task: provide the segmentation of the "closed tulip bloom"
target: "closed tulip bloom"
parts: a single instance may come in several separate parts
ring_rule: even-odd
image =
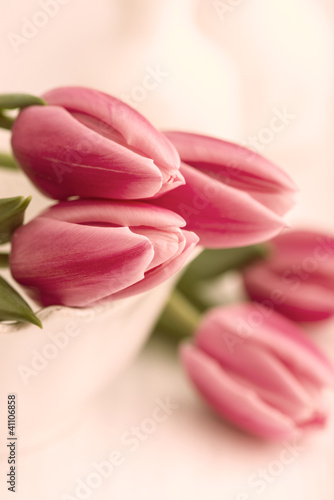
[[[166,192],[183,183],[184,179],[180,173],[180,158],[175,148],[165,136],[154,128],[143,116],[120,100],[98,91],[79,87],[65,87],[52,90],[42,95],[48,106],[31,106],[22,110],[15,122],[12,131],[12,147],[15,158],[32,182],[45,194],[55,199],[63,200],[73,196],[96,198],[129,199],[149,198]]]
[[[260,314],[258,307],[250,303],[215,308],[205,315],[196,333],[194,345],[183,344],[181,351],[183,364],[190,378],[202,395],[220,415],[246,431],[265,438],[278,439],[288,439],[299,435],[308,428],[322,427],[327,420],[326,390],[334,384],[334,371],[332,365],[303,333],[297,325],[275,312],[263,309]]]
[[[279,168],[258,154],[248,149],[232,143],[210,137],[182,132],[167,132],[166,136],[175,146],[181,158],[181,172],[186,180],[186,184],[158,198],[155,203],[168,208],[172,208],[186,220],[188,229],[196,232],[199,236],[202,245],[209,248],[220,248],[246,246],[267,240],[277,235],[285,225],[282,216],[293,206],[296,187],[291,178]]]
[[[10,257],[10,265],[13,277],[21,284],[27,288],[31,295],[44,306],[55,304],[77,307],[86,307],[103,300],[118,299],[146,291],[166,280],[184,265],[198,240],[196,234],[180,229],[185,223],[179,216],[169,211],[141,202],[104,201],[100,200],[74,200],[60,203],[50,208],[15,232],[12,241],[12,249]]]
[[[266,260],[260,261],[246,268],[243,274],[244,283],[248,294],[254,301],[263,303],[292,319],[301,322],[326,320],[334,315],[334,238],[328,235],[319,232],[298,230],[286,232],[273,239],[270,243],[271,252]]]

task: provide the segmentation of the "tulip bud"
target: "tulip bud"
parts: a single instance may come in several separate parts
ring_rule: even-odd
[[[298,326],[277,313],[263,308],[260,312],[258,307],[250,303],[212,309],[203,318],[197,330],[194,345],[183,344],[181,354],[185,369],[199,391],[221,416],[243,429],[258,436],[274,439],[288,439],[296,436],[309,427],[323,427],[327,418],[327,408],[325,403],[324,390],[334,384],[334,369],[330,363],[304,334]]]
[[[148,198],[164,193],[185,182],[179,170],[180,160],[175,148],[165,136],[159,132],[139,113],[121,101],[104,93],[89,89],[77,87],[65,87],[48,91],[43,97],[48,106],[31,106],[21,111],[12,128],[12,146],[14,155],[23,170],[39,190],[55,199],[63,200],[73,196],[92,198],[133,199]]]
[[[167,279],[182,267],[186,262],[198,240],[196,234],[181,229],[185,222],[179,216],[170,211],[141,202],[132,202],[92,200],[77,200],[58,203],[13,233],[10,265],[13,276],[19,283],[26,287],[31,296],[45,306],[56,304],[75,307],[85,307],[101,301],[122,298],[149,290]]]
[[[181,172],[186,181],[185,185],[179,187],[171,193],[160,196],[154,202],[160,206],[171,208],[182,216],[187,221],[187,229],[194,231],[200,238],[200,243],[207,248],[227,248],[245,246],[265,241],[277,235],[286,225],[281,217],[293,206],[296,188],[291,178],[280,169],[257,153],[238,145],[210,137],[180,132],[167,132],[166,136],[175,146],[182,160]]]
[[[329,318],[334,315],[334,238],[328,235],[311,231],[290,231],[278,236],[270,242],[271,252],[268,259],[257,262],[244,270],[243,278],[246,289],[252,300],[262,303],[296,321],[317,321]]]

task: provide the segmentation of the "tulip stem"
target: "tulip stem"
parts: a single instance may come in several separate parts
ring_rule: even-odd
[[[8,168],[9,169],[14,170],[18,170],[18,167],[12,155],[5,153],[0,152],[0,167]]]
[[[22,109],[22,108],[34,105],[45,105],[47,104],[45,100],[38,96],[22,93],[15,93],[11,94],[0,94],[0,108],[7,109]]]
[[[170,296],[165,308],[159,320],[157,327],[157,329],[167,333],[169,337],[179,340],[191,336],[197,328],[201,318],[201,314],[187,299],[179,290],[174,290]]]
[[[0,94],[0,128],[3,128],[7,130],[11,130],[14,123],[15,119],[5,114],[4,110],[8,110],[22,109],[29,106],[38,105],[47,105],[46,101],[40,97],[29,94],[16,93],[12,94]]]

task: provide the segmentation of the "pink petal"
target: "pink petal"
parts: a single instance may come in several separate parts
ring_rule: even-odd
[[[297,281],[301,283],[310,282],[326,287],[332,290],[334,278],[334,239],[332,236],[312,231],[300,231],[290,231],[284,232],[274,239],[271,243],[271,252],[270,259],[266,263],[268,267],[278,274],[281,274],[283,279],[290,284]]]
[[[318,386],[329,385],[334,385],[334,368],[330,362],[306,336],[299,326],[276,312],[250,303],[241,303],[222,308],[223,307],[214,308],[206,315],[204,325],[207,329],[210,325],[219,323],[221,329],[233,332],[240,344],[245,343],[258,345],[286,364],[292,373],[301,374]],[[235,349],[237,354],[239,343],[235,343]]]
[[[188,230],[194,231],[200,238],[201,245],[211,248],[226,248],[250,245],[267,240],[279,233],[286,224],[281,218],[259,203],[246,193],[221,183],[213,179],[189,166],[182,164],[181,171],[186,180],[186,185],[177,188],[171,192],[153,200],[155,204],[174,210],[186,220]]]
[[[314,412],[312,401],[300,382],[275,355],[265,349],[260,345],[245,341],[238,344],[231,352],[229,341],[232,333],[222,329],[220,325],[211,323],[199,329],[196,336],[196,346],[234,374],[245,380],[246,385],[255,390],[262,399],[296,421],[308,418]]]
[[[33,182],[46,194],[56,199],[65,199],[72,196],[107,198],[134,199],[149,197],[153,196],[162,187],[162,175],[159,169],[150,158],[141,155],[88,129],[69,114],[66,110],[53,106],[44,107],[38,106],[32,106],[22,111],[17,119],[13,128],[12,145],[16,159]]]
[[[187,262],[194,248],[198,242],[198,237],[193,233],[188,231],[182,230],[182,234],[178,252],[169,260],[146,273],[144,279],[124,290],[117,293],[112,297],[116,299],[123,298],[131,295],[144,292],[158,285],[166,280],[182,268]]]
[[[265,158],[253,151],[237,144],[206,136],[182,132],[167,132],[166,135],[175,146],[179,153],[182,161],[194,167],[204,173],[233,187],[247,192],[255,199],[280,215],[285,214],[295,203],[294,194],[297,188],[293,181],[285,172]]]
[[[173,227],[181,227],[185,225],[184,220],[177,214],[169,210],[144,202],[121,201],[101,200],[75,200],[61,202],[53,206],[42,213],[41,217],[56,219],[79,224],[98,223],[115,224],[115,225],[136,227],[137,226],[144,226],[162,229]]]
[[[272,242],[278,253],[282,252],[286,252],[290,255],[294,255],[299,256],[303,254],[306,257],[312,256],[315,249],[320,245],[325,250],[327,249],[328,256],[334,255],[334,238],[331,236],[320,232],[307,230],[296,230],[292,231],[287,231],[283,233]]]
[[[73,307],[86,307],[105,297],[130,286],[143,278],[146,269],[154,257],[153,245],[143,236],[134,234],[127,228],[104,228],[78,225],[46,218],[37,218],[17,230],[13,238],[10,264],[13,276],[18,282],[30,289],[35,298],[45,306],[53,304],[60,304]]]
[[[137,229],[132,227],[132,232],[145,236],[153,245],[154,253],[154,257],[146,271],[146,272],[159,266],[174,257],[180,252],[180,245],[183,245],[184,241],[184,237],[181,231],[173,230],[174,231],[168,230],[164,231],[151,228],[142,227]]]
[[[170,191],[175,189],[175,188],[185,184],[185,180],[184,177],[178,169],[173,176],[167,175],[162,171],[161,172],[163,180],[163,184],[159,191],[155,194],[153,198],[159,197],[160,196]]]
[[[119,132],[112,128],[104,122],[102,122],[91,116],[72,111],[71,115],[78,120],[78,121],[97,133],[129,149],[138,155],[139,154],[145,156],[143,152],[139,150],[127,143],[125,138]],[[178,158],[178,165],[177,169],[169,170],[164,167],[159,167],[162,180],[162,185],[159,191],[154,196],[158,196],[185,183],[185,181],[179,170],[180,162]]]
[[[290,276],[287,268],[280,274],[272,270],[271,262],[269,261],[267,266],[265,263],[251,266],[243,272],[243,278],[246,290],[253,301],[271,305],[276,310],[287,316],[295,321],[317,321],[326,319],[334,315],[334,288],[329,288],[327,281],[319,276],[310,275],[304,280],[294,274]],[[279,299],[275,301],[274,289],[279,295]]]
[[[219,414],[244,429],[262,437],[276,439],[287,439],[296,435],[296,429],[293,421],[260,399],[257,394],[234,378],[232,373],[224,369],[214,360],[194,347],[187,345],[183,345],[181,351],[181,355],[183,363],[189,376],[205,399],[217,410]]]
[[[180,166],[180,160],[175,148],[166,137],[155,129],[145,118],[132,108],[121,101],[104,93],[91,89],[80,87],[64,87],[52,90],[44,94],[44,99],[50,104],[64,107],[72,112],[77,112],[91,116],[106,124],[123,136],[127,144],[145,156],[154,160],[155,164],[167,174],[173,177]],[[173,182],[170,182],[170,187],[173,188]]]

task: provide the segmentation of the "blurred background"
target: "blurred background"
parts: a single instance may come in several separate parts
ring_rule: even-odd
[[[159,128],[186,130],[212,135],[242,143],[266,156],[289,172],[300,188],[299,203],[289,216],[290,223],[334,231],[333,212],[334,102],[333,69],[334,5],[330,0],[127,0],[1,0],[0,92],[27,92],[38,94],[60,85],[80,85],[94,87],[119,97],[142,113]],[[288,494],[296,500],[333,499],[334,490],[330,462],[334,457],[334,427],[291,452],[294,460],[278,469],[271,465],[279,460],[282,446],[261,443],[221,424],[199,401],[182,376],[171,353],[154,340],[130,369],[109,391],[94,402],[66,436],[20,457],[18,499],[67,498],[169,500],[210,498],[216,500],[278,499]],[[164,401],[169,396],[178,407],[156,430],[142,434],[135,450],[123,442],[121,436],[150,416],[159,398]],[[115,450],[121,450],[125,459],[101,484],[75,490],[95,469],[93,464],[104,460]],[[13,180],[11,195],[36,193],[24,179]],[[261,491],[253,485],[260,470],[271,470],[263,480],[266,487]],[[317,336],[317,342],[327,346],[331,328],[327,325]],[[8,135],[4,130],[0,136],[1,149],[9,148]],[[31,215],[35,209],[35,197],[32,202]]]

